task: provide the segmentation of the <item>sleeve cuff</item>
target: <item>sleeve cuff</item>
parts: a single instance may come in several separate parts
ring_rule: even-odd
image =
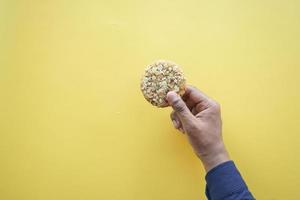
[[[206,188],[206,192],[208,197],[215,200],[219,199],[223,199],[228,196],[238,193],[244,190],[248,190],[246,185],[238,170],[235,165],[233,161],[227,161],[215,167],[208,172],[205,177],[207,183]]]

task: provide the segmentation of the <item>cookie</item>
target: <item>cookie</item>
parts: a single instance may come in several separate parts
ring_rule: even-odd
[[[169,91],[174,91],[181,96],[185,93],[186,80],[182,71],[177,64],[170,61],[159,60],[147,66],[141,81],[141,90],[146,100],[155,106],[160,107],[164,107],[168,106],[167,99],[166,101],[166,96]]]

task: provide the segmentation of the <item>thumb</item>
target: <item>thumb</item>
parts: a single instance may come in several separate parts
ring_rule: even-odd
[[[176,92],[172,91],[170,91],[169,93],[168,91],[167,98],[166,96],[168,102],[171,107],[172,105],[173,110],[175,111],[182,122],[182,123],[186,123],[190,121],[194,116],[190,111],[185,103],[182,99]]]

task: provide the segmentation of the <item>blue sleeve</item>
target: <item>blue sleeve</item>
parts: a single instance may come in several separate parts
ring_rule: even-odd
[[[253,200],[255,199],[252,195],[248,189],[246,184],[240,174],[233,161],[228,161],[221,164],[210,170],[205,177],[206,181],[206,195],[209,200]]]

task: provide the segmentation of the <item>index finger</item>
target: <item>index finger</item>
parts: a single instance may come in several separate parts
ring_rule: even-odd
[[[200,103],[203,104],[203,103],[205,104],[209,102],[210,98],[208,96],[198,89],[196,87],[188,85],[186,88],[185,92],[182,98],[188,105],[191,108]]]

